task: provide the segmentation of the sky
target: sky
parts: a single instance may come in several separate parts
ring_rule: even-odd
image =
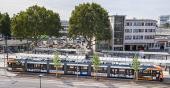
[[[1,13],[8,12],[12,18],[13,15],[25,10],[29,7],[36,4],[42,6],[46,7],[46,8],[54,11],[55,12],[59,13],[61,20],[69,20],[69,18],[71,15],[72,10],[74,10],[74,7],[81,3],[90,2],[94,2],[99,4],[108,11],[109,15],[126,15],[126,18],[130,18],[145,19],[153,19],[158,20],[160,15],[170,15],[170,0],[0,0],[0,11]]]

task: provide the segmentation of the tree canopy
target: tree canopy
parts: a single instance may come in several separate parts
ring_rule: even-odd
[[[94,73],[94,77],[97,78],[97,74],[96,74],[99,69],[100,63],[101,63],[100,60],[99,56],[97,54],[93,54],[92,62],[95,75]]]
[[[161,26],[164,28],[170,28],[170,24],[168,23],[166,23]]]
[[[132,62],[132,68],[134,71],[135,75],[135,79],[138,80],[138,72],[140,68],[140,63],[137,56],[135,54],[134,58],[131,59],[133,59]]]
[[[138,71],[140,68],[140,63],[137,56],[135,55],[132,61],[132,68],[135,70],[133,71]]]
[[[0,12],[0,34],[4,35],[2,36],[6,36],[10,37],[11,36],[11,32],[10,23],[11,23],[9,15],[7,13],[1,14]]]
[[[12,35],[16,37],[27,38],[32,38],[32,39],[37,41],[38,39],[42,37],[42,35],[53,36],[57,36],[59,35],[59,31],[62,27],[61,26],[59,14],[54,12],[51,10],[47,10],[46,8],[35,5],[30,7],[29,8],[25,10],[27,11],[22,11],[19,13],[13,16],[11,24],[12,30]]]
[[[56,76],[59,77],[58,73],[58,69],[61,65],[61,60],[57,51],[54,55],[53,60],[54,65],[56,68]]]
[[[111,30],[108,13],[106,10],[99,5],[95,3],[83,3],[85,4],[80,4],[80,5],[75,7],[75,8],[72,12],[69,22],[69,36],[74,37],[83,36],[86,40],[88,43],[87,47],[91,49],[93,38],[95,38],[95,40],[107,40],[111,39]]]
[[[97,54],[93,54],[92,63],[94,66],[94,70],[98,70],[98,68],[100,64],[100,60],[98,55]]]
[[[57,51],[54,55],[53,60],[53,62],[55,67],[60,66],[61,66],[61,60]]]

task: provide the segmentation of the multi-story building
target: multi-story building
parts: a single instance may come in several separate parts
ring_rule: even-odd
[[[170,15],[162,15],[162,17],[161,15],[159,19],[160,21],[160,26],[161,26],[167,23],[170,24]]]
[[[160,28],[159,27],[156,31],[155,39],[156,45],[155,44],[155,49],[166,50],[170,49],[170,29]]]
[[[112,50],[123,50],[124,48],[124,28],[125,16],[123,15],[112,15],[111,17],[110,15],[110,20],[112,32],[112,37],[111,42],[112,40],[111,44]]]
[[[64,28],[60,30],[60,34],[61,33],[66,36],[67,36],[69,24],[68,21],[64,20],[61,21],[61,26]]]
[[[67,42],[68,43],[80,43],[85,40],[84,39],[82,36],[77,37],[79,38],[71,39],[69,38],[68,35],[69,21],[65,20],[61,20],[61,23],[62,29],[58,32],[61,33],[60,39],[63,41]]]
[[[124,49],[124,28],[125,16],[123,15],[113,15],[109,17],[110,21],[112,35],[112,39],[108,41],[102,41],[95,43],[96,45],[95,47],[96,51],[107,50],[113,50],[120,51]]]
[[[156,20],[144,19],[126,19],[125,24],[124,39],[124,44],[125,50],[138,50],[143,49],[141,50],[146,50],[154,48],[155,43],[154,39],[157,27],[157,22]]]
[[[161,29],[157,27],[157,22],[156,20],[146,19],[125,19],[125,16],[121,15],[113,15],[109,17],[111,26],[112,34],[112,39],[109,41],[104,41],[96,42],[95,44],[95,48],[93,48],[97,51],[106,50],[127,50],[155,50],[166,49],[170,47],[170,35],[168,29]],[[60,33],[62,33],[64,37],[61,37],[62,39],[66,37],[67,41],[68,28],[69,24],[68,25],[68,21],[63,20],[62,19],[61,24],[63,28],[64,29],[60,30]],[[76,40],[78,39],[74,39],[74,41]]]

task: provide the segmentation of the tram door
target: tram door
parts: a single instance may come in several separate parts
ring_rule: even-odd
[[[156,70],[152,70],[152,79],[155,80],[159,80],[160,76],[160,71]]]
[[[126,78],[126,71],[125,73],[126,70],[122,68],[120,68],[119,71],[119,77],[122,78]]]
[[[78,66],[78,71],[80,72],[80,76],[87,76],[88,74],[88,67],[86,66]]]
[[[75,75],[77,70],[76,67],[77,66],[69,65],[67,67],[67,74],[70,75]]]
[[[67,68],[67,74],[70,75],[76,75],[77,74],[83,76],[87,76],[88,74],[88,67],[86,66],[80,66],[68,65]]]
[[[134,76],[134,70],[132,69],[125,69],[126,77],[127,78],[133,78]]]
[[[119,77],[119,69],[117,68],[111,68],[111,75],[109,76],[114,77]]]

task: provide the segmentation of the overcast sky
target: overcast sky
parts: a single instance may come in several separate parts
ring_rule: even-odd
[[[74,8],[76,4],[77,5],[84,2],[95,2],[99,4],[106,9],[109,13],[109,15],[116,15],[114,14],[121,15],[126,15],[126,18],[134,18],[132,17],[143,19],[154,19],[158,20],[158,17],[161,15],[169,15],[170,13],[170,0],[0,0],[0,11],[1,13],[8,12],[10,15],[11,16],[21,11],[22,10],[24,10],[30,6],[37,4],[45,7],[59,13],[61,18],[61,20],[68,20],[71,14],[71,12]]]

